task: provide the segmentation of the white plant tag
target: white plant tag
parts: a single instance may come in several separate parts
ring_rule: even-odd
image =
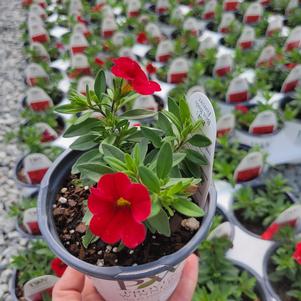
[[[249,87],[248,82],[245,78],[241,77],[237,77],[233,79],[232,79],[228,88],[226,96],[226,101],[229,103],[235,103],[244,102],[248,100],[249,98],[249,93],[248,91]]]
[[[29,24],[29,35],[32,42],[36,42],[45,43],[49,41],[49,37],[47,32],[43,25],[34,23],[33,24]]]
[[[156,38],[160,40],[162,36],[161,32],[157,24],[153,23],[148,23],[145,28],[146,33],[152,38]]]
[[[268,26],[266,32],[266,36],[272,36],[274,33],[279,32],[282,30],[283,24],[283,17],[279,15],[276,15],[269,21]]]
[[[301,226],[301,206],[300,204],[297,204],[293,205],[281,213],[275,220],[272,224],[289,225],[293,226],[293,227],[297,228]]]
[[[216,5],[217,7],[217,1],[215,0],[209,0],[205,5],[202,17],[205,20],[210,20],[214,19],[215,15]]]
[[[208,49],[212,49],[217,47],[217,45],[215,41],[212,36],[208,36],[206,37],[202,40],[200,41],[200,45],[198,51],[200,55],[204,54],[204,52]]]
[[[217,137],[221,137],[232,132],[235,127],[235,117],[233,113],[227,113],[229,114],[222,115],[222,116],[217,122]]]
[[[58,137],[58,135],[56,131],[46,123],[42,122],[39,122],[34,125],[37,130],[41,135],[41,141],[42,143],[46,143],[51,142],[57,139]]]
[[[217,59],[213,70],[213,74],[216,76],[221,77],[226,75],[232,72],[233,68],[234,61],[232,56],[230,53],[226,53],[217,57]]]
[[[114,19],[115,17],[113,9],[110,5],[105,5],[102,9],[102,15],[106,18],[112,18]]]
[[[123,32],[115,32],[112,37],[112,43],[116,46],[122,46],[124,42],[126,36],[125,35]]]
[[[301,26],[296,26],[291,32],[285,43],[284,47],[285,51],[289,51],[294,49],[296,48],[300,48],[301,44]]]
[[[253,47],[255,40],[256,35],[255,32],[254,28],[247,26],[245,26],[237,42],[238,46],[243,49],[248,49],[252,47]]]
[[[71,58],[71,65],[72,69],[78,69],[80,70],[84,69],[89,68],[89,64],[87,56],[83,54],[79,53],[74,55]]]
[[[47,13],[46,12],[40,5],[36,4],[32,4],[30,7],[29,12],[29,14],[31,14],[39,16],[41,18],[45,19],[47,17]]]
[[[118,28],[118,27],[114,18],[110,17],[107,17],[103,19],[101,27],[102,36],[105,38],[107,38],[111,37]]]
[[[37,24],[42,26],[43,27],[45,26],[44,22],[40,16],[32,13],[30,13],[28,14],[27,25],[29,26],[33,24]]]
[[[275,50],[274,46],[270,45],[268,46],[267,46],[262,50],[260,55],[258,59],[257,58],[256,66],[267,65],[271,65],[274,59],[276,54],[276,50]]]
[[[37,208],[30,208],[26,210],[25,209],[23,216],[23,225],[27,232],[33,235],[41,235],[38,223],[37,210]]]
[[[42,89],[38,87],[33,87],[29,89],[28,89],[26,93],[26,102],[29,108],[33,110],[34,111],[43,111],[53,106],[53,103],[51,99],[47,93]]]
[[[90,91],[93,90],[94,90],[94,78],[90,76],[84,76],[80,78],[77,85],[77,91],[82,94],[85,95],[86,95],[86,86],[88,86]]]
[[[157,0],[156,6],[155,11],[156,9],[156,13],[161,14],[166,14],[168,12],[170,5],[169,0]]]
[[[171,64],[168,71],[167,77],[167,81],[170,83],[180,83],[184,81],[187,77],[187,76],[189,69],[189,65],[187,59],[185,58],[179,57],[181,58],[174,59]]]
[[[231,241],[233,241],[234,232],[234,228],[232,224],[231,223],[227,221],[228,222],[224,222],[216,227],[213,231],[211,231],[207,239],[210,240],[216,239],[217,238],[226,237]]]
[[[230,28],[231,23],[235,20],[235,17],[233,13],[227,12],[222,15],[222,18],[218,28],[218,31],[222,33],[228,33]]]
[[[203,172],[204,176],[204,180],[203,184],[199,188],[198,193],[202,202],[201,206],[205,204],[207,197],[209,188],[211,184],[212,178],[212,173],[214,154],[216,138],[216,120],[214,110],[210,101],[206,95],[200,92],[196,92],[187,97],[186,98],[187,102],[190,109],[191,116],[193,121],[200,120],[200,119],[204,121],[204,126],[202,129],[202,134],[209,138],[211,140],[211,144],[205,148],[201,148],[193,147],[193,149],[201,153],[207,158],[208,164],[202,167]]]
[[[153,96],[151,95],[140,95],[135,101],[133,105],[133,109],[141,109],[155,111],[155,112],[158,111],[158,105]]]
[[[190,32],[192,35],[197,36],[198,36],[199,32],[199,26],[196,18],[192,17],[190,17],[186,19],[183,24],[183,29],[186,31]]]
[[[238,0],[224,0],[223,5],[224,12],[225,11],[235,11],[239,9],[240,1]]]
[[[128,17],[135,17],[139,16],[141,7],[141,3],[140,0],[129,0],[127,4],[127,13]]]
[[[48,53],[44,46],[41,43],[37,42],[32,42],[30,48],[31,46],[31,50],[33,50],[38,57],[49,62],[50,62],[50,58]]]
[[[155,59],[156,57],[156,61],[164,63],[168,61],[171,57],[174,50],[174,48],[173,43],[169,40],[164,40],[160,42],[157,48],[156,54]]]
[[[258,2],[256,2],[251,4],[250,4],[245,13],[244,18],[244,23],[249,24],[254,24],[258,23],[261,19],[263,14],[263,9],[262,5]]]
[[[193,93],[198,92],[205,94],[205,90],[203,86],[197,85],[192,87],[187,91],[186,96],[188,98],[190,98]]]
[[[70,48],[72,52],[72,54],[76,54],[84,52],[87,47],[88,47],[88,43],[85,37],[82,33],[77,32],[73,32],[70,39]]]
[[[175,8],[172,12],[171,16],[171,20],[182,20],[184,19],[184,15],[182,9],[179,7],[175,7]]]
[[[270,110],[265,110],[267,111],[260,112],[256,117],[251,124],[249,129],[249,133],[257,135],[268,134],[273,133],[278,127],[278,123],[276,113]]]
[[[35,0],[34,2],[38,4],[43,8],[46,9],[48,5],[46,0]]]
[[[26,300],[27,301],[33,301],[42,300],[43,298],[43,294],[45,294],[51,297],[52,291],[52,289],[58,280],[59,278],[55,276],[51,275],[45,275],[43,276],[37,277],[25,283],[24,288],[24,296]]]
[[[119,57],[128,57],[134,60],[136,60],[136,56],[134,54],[132,50],[133,49],[128,47],[124,47],[120,49],[119,52]]]
[[[252,152],[248,154],[241,161],[235,170],[234,175],[234,181],[238,183],[252,180],[256,178],[262,173],[263,169],[263,157],[262,153],[258,152]]]
[[[79,23],[75,24],[75,25],[73,29],[73,33],[78,33],[85,36],[86,37],[90,35],[90,32],[86,25],[82,23]]]
[[[43,79],[48,80],[48,76],[44,69],[43,69],[41,65],[34,63],[32,63],[28,65],[25,70],[26,82],[31,86],[35,86],[37,83],[39,79]]]
[[[69,15],[72,16],[76,16],[81,15],[81,14],[83,10],[83,6],[81,2],[81,0],[71,0],[69,6]]]
[[[294,9],[298,8],[299,5],[299,1],[297,0],[290,0],[286,8],[285,13],[287,15],[289,15]]]
[[[52,164],[52,163],[44,154],[36,153],[32,153],[25,157],[23,161],[24,170],[24,174],[28,182],[32,184],[39,184],[42,180],[45,174],[49,168]]]
[[[301,74],[301,65],[297,65],[291,70],[284,82],[282,86],[281,91],[283,93],[287,93],[295,90],[296,87],[300,84]]]

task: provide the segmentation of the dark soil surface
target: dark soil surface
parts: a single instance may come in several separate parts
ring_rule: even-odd
[[[262,220],[258,219],[257,221],[252,222],[244,220],[243,215],[242,216],[243,209],[241,209],[235,211],[235,215],[240,223],[248,230],[253,233],[257,235],[261,235],[265,230],[267,228],[262,225]]]
[[[85,234],[86,228],[82,221],[84,213],[85,204],[90,192],[83,187],[76,187],[72,182],[79,178],[75,175],[71,175],[66,181],[63,187],[67,188],[66,193],[58,192],[53,211],[53,215],[57,232],[61,241],[67,250],[73,255],[88,263],[95,264],[101,262],[100,265],[109,266],[127,266],[143,264],[154,261],[164,256],[175,252],[180,249],[192,238],[195,233],[185,229],[180,225],[184,217],[176,213],[170,220],[171,228],[171,236],[167,237],[157,234],[153,234],[148,231],[145,241],[135,249],[131,250],[125,247],[117,251],[118,244],[113,246],[109,246],[100,240],[90,244],[86,250],[82,243],[82,236]],[[60,197],[66,198],[67,202],[62,204],[58,201]]]

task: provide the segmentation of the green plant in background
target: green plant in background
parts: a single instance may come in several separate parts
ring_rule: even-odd
[[[23,198],[21,201],[13,203],[9,208],[8,215],[10,217],[18,218],[17,219],[20,223],[22,220],[24,211],[28,209],[37,207],[37,198],[35,197],[30,198],[30,197],[28,198]]]
[[[216,61],[217,49],[215,48],[211,48],[205,50],[200,57],[200,60],[204,67],[205,71],[204,73],[211,76],[213,73],[213,69],[215,65]]]
[[[234,199],[233,209],[240,214],[240,215],[245,222],[265,228],[271,224],[283,211],[290,207],[292,203],[287,195],[292,189],[288,184],[288,181],[279,174],[271,179],[265,181],[263,187],[257,187],[245,186],[239,189],[235,194]],[[258,230],[262,232],[262,229]]]
[[[204,83],[206,92],[212,100],[217,101],[225,101],[226,93],[230,82],[232,78],[232,75],[227,75],[226,77],[222,77],[210,78],[206,79]]]
[[[224,38],[224,45],[230,48],[235,48],[236,46],[237,41],[242,31],[242,27],[240,23],[236,20],[234,20],[229,26],[229,33],[226,34]]]
[[[22,286],[31,279],[48,274],[53,274],[50,266],[50,262],[54,257],[53,253],[49,249],[46,243],[40,240],[34,240],[28,249],[22,251],[17,255],[12,257],[11,263],[11,267],[17,269],[18,273],[18,285]]]
[[[258,58],[260,54],[261,50],[262,49],[254,49],[247,51],[240,48],[236,48],[235,51],[235,63],[242,68],[255,68],[255,65]]]
[[[296,90],[292,97],[293,98],[292,101],[291,101],[285,105],[284,114],[285,121],[286,120],[292,120],[296,118],[300,119],[301,117],[301,89],[300,87],[296,89]]]
[[[287,22],[289,27],[293,28],[301,24],[301,8],[299,7],[295,7],[289,14],[287,20],[289,21]]]

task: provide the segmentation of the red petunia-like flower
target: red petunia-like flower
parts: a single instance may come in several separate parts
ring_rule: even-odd
[[[90,222],[90,229],[93,234],[100,237],[105,243],[112,244],[116,243],[121,240],[126,247],[131,248],[135,248],[144,241],[146,234],[146,230],[143,223],[151,213],[151,201],[149,193],[144,185],[136,183],[132,183],[126,174],[119,172],[118,173],[108,174],[101,177],[96,188],[92,187],[88,200],[88,206],[93,216]]]
[[[275,223],[271,225],[266,229],[266,230],[261,236],[262,239],[267,240],[272,240],[274,236],[275,235],[277,234],[280,228],[280,225],[276,223]]]
[[[301,242],[300,242],[296,244],[295,248],[295,252],[293,253],[292,258],[296,260],[298,264],[300,264],[301,266]]]
[[[236,105],[235,108],[235,110],[239,111],[243,113],[247,113],[249,111],[248,107],[247,107],[243,105]]]
[[[55,258],[51,261],[50,265],[51,263],[51,268],[55,274],[56,276],[61,277],[64,273],[67,267],[67,265],[59,258]]]
[[[138,34],[136,38],[137,43],[143,44],[147,44],[148,40],[147,36],[145,32],[142,32]]]
[[[157,70],[155,66],[151,63],[150,63],[146,65],[146,69],[147,71],[150,75],[156,73],[156,69]]]
[[[159,84],[153,81],[149,80],[147,76],[141,68],[138,63],[131,59],[127,57],[121,57],[112,61],[116,64],[112,67],[111,72],[116,76],[125,79],[136,92],[142,95],[149,95],[161,90],[161,88]]]

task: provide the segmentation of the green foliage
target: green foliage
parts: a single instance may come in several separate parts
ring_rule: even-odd
[[[18,255],[12,257],[11,263],[11,267],[17,269],[19,273],[18,274],[18,284],[22,286],[27,282],[33,278],[53,273],[50,267],[50,262],[54,257],[53,253],[49,249],[46,243],[40,240],[34,240],[29,248],[20,252]]]
[[[235,194],[235,200],[233,205],[234,211],[240,210],[242,216],[244,221],[253,223],[254,224],[263,225],[261,226],[265,227],[269,226],[279,215],[281,213],[289,207],[291,206],[291,202],[288,197],[286,193],[290,192],[292,189],[288,184],[287,180],[282,177],[283,176],[279,174],[274,177],[264,182],[265,186],[258,188],[253,188],[249,186],[245,186],[239,189]]]
[[[284,118],[287,120],[292,120],[296,118],[299,118],[300,120],[301,114],[301,87],[297,88],[294,94],[293,93],[293,97],[292,101],[291,101],[285,105],[284,114]]]
[[[37,199],[35,198],[25,198],[20,201],[12,204],[9,208],[8,215],[10,217],[14,217],[21,221],[24,211],[28,209],[37,207]]]

